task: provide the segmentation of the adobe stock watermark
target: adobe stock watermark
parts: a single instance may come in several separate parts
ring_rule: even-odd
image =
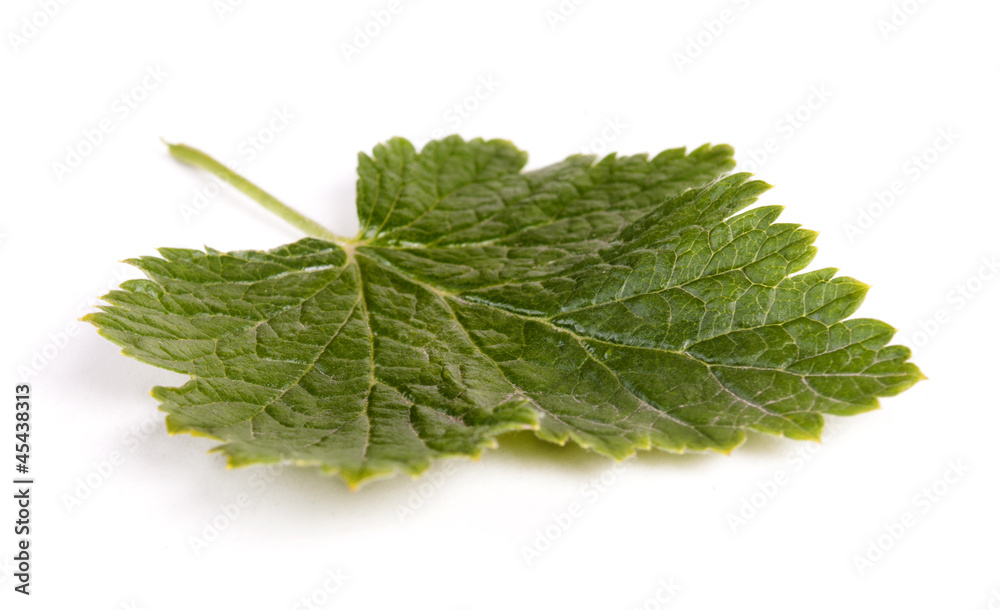
[[[253,503],[254,499],[264,493],[268,486],[281,476],[286,467],[283,463],[272,464],[257,466],[247,479],[248,490],[238,493],[229,501],[218,505],[218,512],[211,518],[203,522],[199,535],[190,535],[188,541],[192,552],[196,557],[200,556],[242,517],[246,511]]]
[[[448,479],[457,472],[457,467],[453,460],[445,460],[441,465],[441,469],[430,473],[413,483],[405,501],[398,504],[395,512],[401,524],[409,518],[416,514],[444,485]]]
[[[213,0],[212,7],[219,21],[223,21],[230,15],[235,12],[239,8],[245,4],[245,0]]]
[[[623,134],[628,127],[620,117],[616,116],[605,119],[603,126],[598,134],[580,148],[580,153],[587,155],[601,155],[607,152],[611,144],[618,140]]]
[[[961,139],[961,135],[953,127],[938,128],[930,143],[914,154],[902,164],[899,175],[883,187],[875,190],[871,199],[856,209],[854,221],[842,225],[849,244],[853,244],[877,223],[903,197],[909,192],[909,188],[918,183],[953,147]]]
[[[683,47],[673,52],[671,56],[678,71],[682,73],[706,52],[728,29],[738,21],[740,15],[751,7],[751,0],[731,0],[729,4],[736,8],[725,7],[719,10],[717,14],[702,21],[702,28],[694,34],[687,37]]]
[[[990,593],[988,600],[983,604],[979,606],[977,610],[1000,610],[1000,589],[993,589]]]
[[[350,581],[351,577],[340,567],[325,570],[323,581],[308,594],[297,601],[292,605],[290,610],[317,610],[330,602],[333,597],[343,589],[346,583]]]
[[[429,137],[414,142],[414,146],[419,150],[430,141],[440,139],[449,131],[453,133],[459,129],[480,110],[485,103],[496,94],[502,85],[492,74],[479,75],[474,86],[470,88],[468,94],[454,102],[441,116],[442,126],[436,127],[430,131]]]
[[[236,156],[224,165],[233,172],[239,173],[246,164],[252,162],[274,142],[279,134],[283,133],[297,116],[286,107],[272,109],[271,114],[263,126],[241,141],[236,148]],[[224,179],[212,174],[211,178],[195,189],[191,201],[180,204],[179,211],[184,222],[189,224],[194,217],[202,213],[221,193],[228,184]]]
[[[49,332],[46,336],[42,345],[32,351],[27,362],[17,366],[18,378],[28,382],[35,377],[53,361],[64,350],[69,346],[71,342],[80,332],[83,324],[79,320],[75,319],[64,325],[61,329]],[[81,301],[76,308],[77,317],[81,317],[92,309],[92,303],[88,301]]]
[[[74,142],[66,146],[65,153],[60,160],[52,161],[52,170],[57,180],[61,182],[76,170],[106,142],[109,135],[115,131],[121,124],[131,117],[137,108],[147,100],[151,93],[161,87],[168,74],[158,65],[146,66],[143,77],[134,85],[128,88],[112,101],[107,115],[81,131],[80,137]]]
[[[757,482],[753,491],[741,497],[736,508],[727,513],[726,521],[734,535],[751,523],[769,505],[797,474],[803,471],[823,449],[831,439],[836,437],[841,427],[839,420],[827,420],[829,424],[823,434],[823,443],[800,443],[786,454],[784,461],[787,467],[777,469],[768,477]]]
[[[975,271],[964,279],[956,283],[945,295],[945,305],[936,309],[933,313],[919,321],[916,327],[897,340],[903,344],[911,347],[911,351],[915,354],[927,346],[946,326],[950,324],[961,311],[985,289],[988,284],[1000,274],[1000,256],[992,254],[982,256]]]
[[[95,303],[91,296],[78,302],[74,310],[74,318],[58,329],[48,333],[42,340],[42,344],[30,353],[27,360],[16,367],[18,379],[28,382],[34,379],[58,357],[62,352],[66,350],[87,324],[79,319],[87,313],[93,311]],[[103,287],[105,292],[116,288],[124,281],[131,277],[126,267],[116,267]]]
[[[137,423],[133,424],[121,438],[120,442],[122,449],[113,450],[102,460],[91,463],[91,469],[84,475],[77,477],[72,493],[64,492],[61,497],[65,509],[70,516],[75,512],[104,485],[125,462],[128,456],[133,453],[153,434],[163,429],[163,419],[154,415],[149,415]]]
[[[575,15],[578,8],[587,3],[588,0],[561,0],[556,4],[544,11],[544,16],[552,31],[557,30],[559,26],[566,23]]]
[[[786,111],[780,118],[775,121],[772,132],[763,139],[759,145],[747,148],[745,155],[738,165],[738,171],[743,172],[758,173],[768,161],[774,158],[782,149],[783,143],[792,139],[833,99],[835,94],[827,84],[812,86],[800,103]]]
[[[660,578],[657,582],[657,587],[654,593],[641,603],[632,607],[632,610],[664,610],[676,598],[681,590],[680,586],[674,582],[674,578]]]
[[[623,473],[631,467],[629,462],[616,462],[613,466],[584,484],[580,489],[579,498],[568,505],[565,511],[551,514],[548,523],[535,531],[530,543],[521,545],[520,550],[523,559],[529,568],[546,553],[553,545],[558,540],[575,525],[577,521],[585,515],[587,507],[595,504],[619,481]]]
[[[928,0],[903,0],[892,5],[888,15],[877,20],[876,25],[884,41],[888,41],[904,27],[908,24],[913,17],[927,4]]]
[[[403,12],[406,5],[411,4],[413,0],[389,0],[384,7],[370,12],[370,18],[360,25],[355,26],[352,36],[347,40],[342,41],[340,45],[342,54],[348,63],[352,63],[366,49],[393,23],[398,20],[399,15]]]
[[[880,532],[868,540],[863,550],[853,556],[852,561],[860,576],[865,576],[873,567],[884,559],[890,551],[918,525],[919,517],[928,513],[948,495],[953,489],[972,470],[960,459],[949,461],[943,474],[932,482],[922,488],[911,497],[910,506],[891,521],[883,525]]]
[[[30,14],[22,17],[18,25],[8,33],[8,40],[15,55],[20,55],[22,49],[38,36],[62,11],[63,7],[69,4],[70,0],[37,0],[37,9]]]

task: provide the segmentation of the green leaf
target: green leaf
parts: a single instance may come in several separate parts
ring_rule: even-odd
[[[848,317],[860,306],[868,286],[825,269],[798,274],[813,259],[815,233],[777,221],[779,206],[748,208],[769,186],[742,173],[719,178],[734,165],[727,146],[669,150],[654,157],[578,157],[525,173],[526,154],[507,142],[450,138],[430,143],[419,154],[406,139],[393,139],[360,158],[357,203],[361,231],[354,240],[308,238],[267,252],[162,249],[159,256],[132,260],[150,279],[129,281],[103,298],[109,304],[87,318],[108,338],[142,361],[192,376],[182,388],[153,388],[171,430],[218,438],[231,465],[285,461],[338,473],[350,484],[397,470],[417,475],[439,456],[478,455],[505,431],[532,429],[542,439],[562,444],[569,440],[619,460],[641,449],[731,451],[750,429],[800,439],[819,439],[825,414],[850,415],[878,407],[877,397],[898,394],[922,378],[905,347],[887,345],[895,331],[882,321]],[[175,145],[174,156],[222,173],[202,152]],[[234,174],[226,177],[257,199],[253,186]],[[285,218],[294,212],[271,198]]]

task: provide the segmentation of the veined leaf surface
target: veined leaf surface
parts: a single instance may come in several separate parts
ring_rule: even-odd
[[[169,430],[219,438],[231,465],[288,461],[338,473],[351,484],[396,470],[418,475],[438,456],[477,455],[505,431],[532,429],[542,440],[579,445],[621,460],[638,449],[731,451],[751,429],[798,439],[819,439],[825,414],[852,415],[878,407],[878,397],[898,394],[922,378],[905,347],[887,345],[895,331],[882,321],[850,317],[862,302],[868,286],[827,269],[800,273],[813,258],[815,233],[777,221],[781,207],[749,207],[768,186],[743,174],[721,177],[734,166],[729,146],[669,150],[656,156],[571,157],[560,163],[525,173],[526,154],[508,142],[448,138],[417,151],[404,139],[393,139],[360,158],[356,201],[361,230],[354,240],[308,238],[268,251],[160,249],[161,256],[131,260],[149,279],[126,281],[89,320],[130,356],[192,377],[180,388],[155,387]]]

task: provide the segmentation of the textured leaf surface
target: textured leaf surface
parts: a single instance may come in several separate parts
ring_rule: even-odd
[[[743,173],[719,178],[734,166],[729,146],[669,150],[654,157],[574,157],[536,171],[522,172],[527,155],[507,142],[446,138],[417,151],[405,140],[395,139],[360,157],[357,203],[361,232],[342,244],[310,238],[269,251],[228,252],[162,249],[159,256],[132,260],[150,279],[129,281],[103,298],[110,304],[89,318],[105,336],[142,361],[192,376],[182,388],[154,388],[172,432],[189,432],[220,439],[232,465],[286,460],[340,473],[350,484],[393,471],[421,473],[436,456],[477,455],[505,431],[533,429],[540,438],[562,444],[568,440],[618,459],[645,448],[729,451],[741,443],[748,428],[798,439],[819,439],[825,414],[849,415],[877,408],[877,397],[897,394],[922,378],[905,347],[887,345],[895,330],[881,321],[848,317],[860,306],[868,286],[827,269],[798,274],[813,259],[815,233],[776,221],[780,207],[757,207],[743,212],[768,186]]]

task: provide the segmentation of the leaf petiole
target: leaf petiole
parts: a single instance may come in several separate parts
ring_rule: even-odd
[[[305,216],[281,202],[243,177],[202,151],[183,144],[174,144],[164,142],[168,147],[171,155],[184,163],[207,170],[245,194],[269,211],[310,236],[341,244],[349,241],[336,235],[315,221]]]

